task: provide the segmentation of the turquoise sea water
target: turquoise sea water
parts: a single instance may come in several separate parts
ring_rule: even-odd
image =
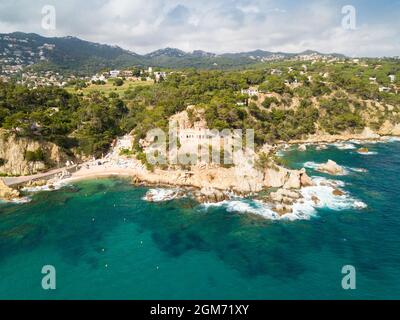
[[[269,220],[254,214],[228,211],[223,207],[211,207],[206,210],[188,198],[162,203],[149,203],[141,199],[148,189],[132,187],[126,180],[108,179],[81,182],[54,192],[44,192],[33,195],[31,203],[22,204],[0,204],[0,299],[311,299],[400,298],[400,141],[391,143],[367,145],[376,154],[361,155],[352,150],[340,150],[332,146],[328,150],[318,151],[310,147],[307,152],[290,151],[286,157],[292,167],[302,167],[305,162],[324,162],[331,159],[349,168],[365,168],[368,172],[349,171],[348,175],[334,178],[347,183],[343,188],[353,197],[367,204],[368,208],[361,210],[348,209],[340,211],[323,208],[317,209],[317,215],[308,220],[283,221]],[[357,271],[357,290],[345,291],[341,286],[343,265],[353,265]],[[45,291],[41,286],[43,265],[53,265],[57,272],[57,290]],[[308,168],[310,175],[321,175]]]

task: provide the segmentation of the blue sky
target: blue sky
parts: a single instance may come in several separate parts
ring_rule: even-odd
[[[199,49],[218,53],[247,51],[258,49],[273,51],[299,52],[308,49],[318,50],[324,52],[338,52],[353,56],[387,56],[400,55],[400,0],[371,1],[367,0],[348,1],[333,0],[185,0],[88,0],[84,2],[79,0],[58,1],[52,0],[0,0],[0,32],[11,32],[16,31],[33,32],[48,36],[76,36],[87,40],[117,45],[139,53],[145,53],[164,47],[176,47],[186,51]],[[54,5],[56,9],[56,29],[49,31],[41,27],[41,8],[47,4]],[[342,23],[343,15],[341,11],[344,5],[353,5],[356,11],[356,29],[350,30],[343,28]]]

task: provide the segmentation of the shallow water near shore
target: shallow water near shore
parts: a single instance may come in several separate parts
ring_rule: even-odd
[[[384,143],[355,145],[368,147],[371,153],[367,155],[358,154],[356,149],[331,146],[326,150],[317,151],[311,146],[305,153],[295,150],[286,152],[285,157],[292,168],[302,168],[306,162],[321,163],[331,159],[347,168],[347,174],[333,179],[341,181],[344,189],[352,198],[367,205],[362,210],[349,207],[333,209],[328,207],[316,208],[314,215],[307,220],[272,220],[255,212],[247,213],[242,201],[239,206],[227,205],[202,207],[189,198],[178,199],[167,202],[150,203],[142,200],[148,189],[134,187],[125,179],[103,179],[79,182],[56,191],[33,194],[31,202],[23,204],[0,204],[0,299],[190,299],[358,299],[391,299],[400,298],[400,159],[400,142]],[[341,270],[344,265],[353,265],[357,271],[357,290],[344,291],[341,286],[342,276]],[[41,287],[43,265],[53,265],[57,272],[57,290],[45,291]],[[310,168],[306,169],[311,176],[333,178],[317,172]]]

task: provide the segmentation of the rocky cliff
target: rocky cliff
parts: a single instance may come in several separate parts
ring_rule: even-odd
[[[12,133],[2,129],[0,129],[0,174],[17,176],[18,175],[25,175],[34,174],[52,167],[64,166],[66,161],[68,160],[68,156],[55,144],[48,142],[42,142],[26,138],[21,138]],[[44,159],[41,161],[26,161],[26,151],[35,152],[41,150]]]

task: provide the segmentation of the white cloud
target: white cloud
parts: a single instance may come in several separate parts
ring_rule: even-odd
[[[273,0],[188,0],[184,1],[174,0],[88,0],[84,2],[76,0],[65,1],[45,0],[32,1],[28,0],[3,0],[0,4],[0,32],[22,31],[33,32],[50,36],[74,35],[92,41],[114,44],[142,53],[169,46],[189,50],[200,49],[216,52],[234,52],[258,49],[297,52],[308,49],[313,49],[325,52],[340,52],[350,55],[398,55],[400,43],[399,38],[400,24],[397,19],[372,19],[367,5],[358,4],[357,14],[369,13],[368,19],[362,16],[356,18],[363,23],[355,30],[345,30],[341,28],[341,6],[330,1],[294,1],[290,3]],[[41,7],[46,4],[54,4],[57,10],[57,30],[51,34],[41,29]]]

